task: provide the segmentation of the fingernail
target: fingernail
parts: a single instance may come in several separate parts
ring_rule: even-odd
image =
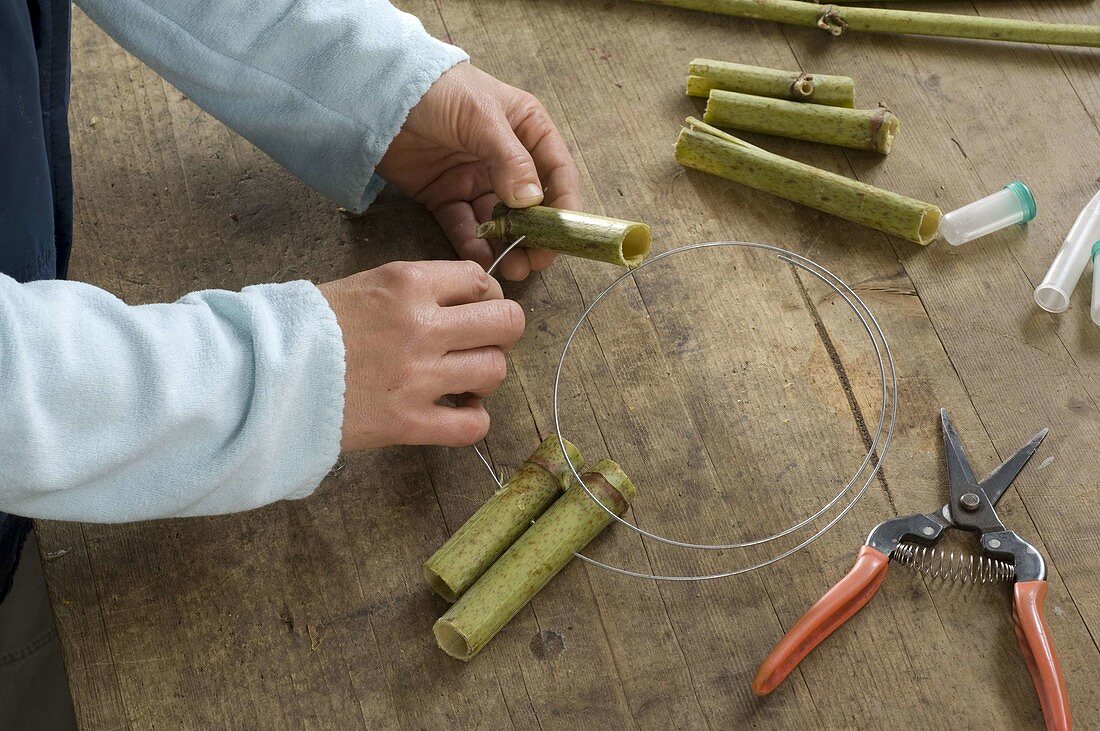
[[[517,187],[513,192],[513,196],[517,203],[529,202],[535,200],[541,199],[543,193],[540,187],[532,183],[530,183]]]

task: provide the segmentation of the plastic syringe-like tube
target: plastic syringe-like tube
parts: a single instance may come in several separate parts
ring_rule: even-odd
[[[1034,219],[1036,212],[1035,200],[1029,188],[1021,181],[1013,181],[1000,190],[972,203],[943,215],[939,227],[939,233],[949,245],[958,246],[1015,224],[1026,223]]]
[[[1068,308],[1070,297],[1090,259],[1092,244],[1100,238],[1100,192],[1098,192],[1083,209],[1075,221],[1041,283],[1034,292],[1035,302],[1046,311],[1059,314]]]
[[[1097,260],[1098,255],[1100,255],[1100,239],[1093,244],[1090,257],[1093,264],[1093,276],[1091,306],[1091,319],[1095,324],[1100,325],[1100,264]]]

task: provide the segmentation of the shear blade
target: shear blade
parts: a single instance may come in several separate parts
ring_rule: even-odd
[[[944,442],[949,474],[950,486],[953,497],[977,487],[978,483],[960,440],[948,415],[946,409],[942,408],[940,410]]]
[[[985,478],[981,484],[988,498],[993,504],[997,503],[1043,441],[1049,432],[1048,428],[1043,428],[1026,444],[1018,450]]]

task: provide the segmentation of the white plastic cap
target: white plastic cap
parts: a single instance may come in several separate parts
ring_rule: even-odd
[[[1036,207],[1035,200],[1027,186],[1022,181],[1013,181],[1000,190],[979,200],[944,215],[939,223],[939,232],[949,244],[957,246],[1002,229],[1014,224],[1029,222],[1036,216]]]
[[[1075,221],[1043,280],[1034,293],[1035,302],[1046,311],[1059,314],[1068,308],[1070,297],[1090,259],[1092,244],[1100,238],[1100,192],[1098,192],[1083,209]]]
[[[1097,257],[1100,252],[1100,241],[1097,241],[1092,245],[1090,257],[1093,263],[1093,276],[1091,306],[1091,319],[1095,324],[1100,325],[1100,266],[1098,266]]]

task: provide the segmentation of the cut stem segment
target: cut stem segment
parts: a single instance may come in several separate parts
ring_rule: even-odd
[[[717,89],[773,98],[848,108],[854,107],[854,82],[848,77],[779,70],[697,57],[689,65],[687,84],[687,95],[706,99],[712,89]]]
[[[772,21],[797,26],[822,28],[837,37],[846,30],[908,34],[1073,46],[1100,47],[1100,26],[1076,24],[1045,23],[1032,21],[863,7],[844,7],[792,0],[634,0],[643,3],[669,6],[732,16]]]
[[[575,256],[631,268],[638,266],[645,258],[651,246],[651,234],[649,225],[591,214],[540,206],[511,209],[499,203],[494,210],[492,219],[478,226],[476,236],[483,239],[515,239],[524,235],[523,247],[547,249]]]
[[[455,602],[559,496],[571,472],[563,455],[556,435],[550,435],[524,463],[516,473],[465,522],[423,566],[425,579],[434,591],[449,601]],[[566,441],[565,445],[574,469],[582,470],[583,461],[577,447]]]
[[[900,124],[898,117],[883,107],[872,110],[860,110],[801,103],[715,89],[710,95],[704,117],[706,122],[718,126],[873,151],[885,154],[889,152]]]
[[[687,128],[682,129],[675,145],[676,160],[682,165],[730,180],[891,234],[924,245],[934,240],[942,213],[937,206],[881,189],[765,151],[693,118],[687,118]]]
[[[433,630],[439,647],[453,657],[466,661],[474,657],[573,557],[613,520],[579,485],[573,484],[550,507],[435,624]],[[585,483],[602,504],[617,515],[622,515],[636,494],[635,487],[619,466],[611,460],[603,460],[582,476]]]

